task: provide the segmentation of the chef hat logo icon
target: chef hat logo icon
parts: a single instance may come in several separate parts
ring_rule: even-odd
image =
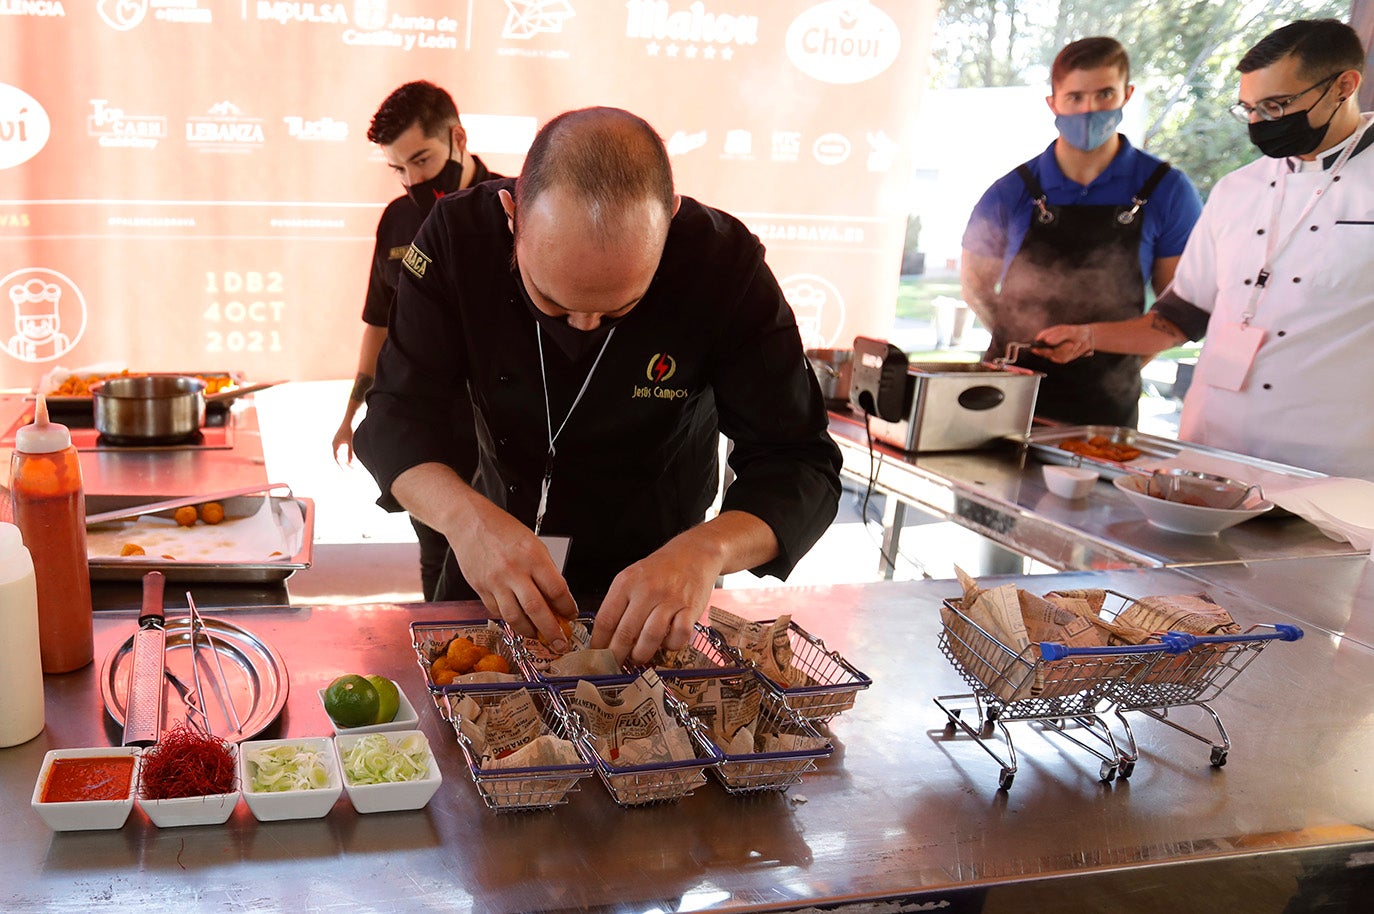
[[[665,352],[653,354],[646,368],[646,377],[655,384],[665,382],[673,377],[677,367],[675,358]]]
[[[13,308],[13,331],[3,344],[3,351],[21,361],[33,363],[50,361],[60,357],[72,349],[84,333],[87,317],[85,301],[80,291],[70,279],[57,271],[41,268],[25,268],[0,278],[0,286]]]

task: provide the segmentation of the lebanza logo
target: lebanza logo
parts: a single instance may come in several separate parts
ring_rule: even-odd
[[[51,361],[62,356],[73,348],[84,333],[87,316],[86,304],[80,290],[68,277],[54,270],[30,267],[15,271],[0,279],[0,288],[13,307],[13,331],[4,348],[14,358],[31,363]]]
[[[655,353],[649,361],[645,372],[647,379],[656,384],[665,382],[671,379],[675,374],[677,366],[675,358],[664,351],[663,353]]]
[[[17,87],[0,83],[0,170],[20,165],[37,155],[44,147],[49,139],[51,128],[48,114],[35,98]]]
[[[835,84],[854,84],[874,78],[891,66],[900,51],[901,39],[897,26],[889,15],[866,0],[827,0],[798,15],[786,32],[785,46],[788,57],[799,70],[817,80]]]
[[[418,278],[423,279],[428,265],[432,262],[432,258],[425,254],[412,243],[402,263],[410,272]]]

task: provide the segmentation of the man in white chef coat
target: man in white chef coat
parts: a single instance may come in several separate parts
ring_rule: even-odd
[[[1240,61],[1239,99],[1230,111],[1247,122],[1251,140],[1265,156],[1225,176],[1214,189],[1181,258],[1171,287],[1144,316],[1123,321],[1049,327],[1038,335],[1048,345],[1063,343],[1053,356],[1068,362],[1093,350],[1145,354],[1207,335],[1184,405],[1179,438],[1337,475],[1374,479],[1374,411],[1362,399],[1374,390],[1374,128],[1374,114],[1360,112],[1357,99],[1366,54],[1354,29],[1335,19],[1296,21],[1261,39]]]

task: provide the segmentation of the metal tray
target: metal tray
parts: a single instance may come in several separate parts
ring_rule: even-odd
[[[1033,428],[1025,437],[1025,443],[1034,455],[1043,462],[1069,466],[1083,466],[1097,469],[1104,477],[1113,478],[1137,472],[1148,472],[1142,468],[1133,469],[1138,461],[1165,460],[1177,457],[1184,449],[1235,463],[1237,468],[1236,478],[1243,479],[1245,467],[1301,478],[1321,478],[1327,474],[1199,444],[1146,434],[1127,427],[1092,425],[1074,426],[1049,426]],[[1141,456],[1132,461],[1122,462],[1086,457],[1059,448],[1059,442],[1073,438],[1089,438],[1100,435],[1116,443],[1129,445],[1141,450]]]
[[[301,543],[295,554],[275,561],[243,562],[184,562],[162,560],[155,557],[90,557],[88,564],[92,581],[140,581],[146,572],[155,570],[163,573],[169,582],[186,583],[267,583],[285,580],[295,572],[309,567],[312,562],[315,506],[313,499],[305,498],[270,496],[280,511],[292,506],[302,513]],[[93,514],[157,501],[169,496],[87,496],[86,513]],[[257,510],[263,496],[244,496],[223,500],[227,518],[246,516]]]
[[[203,705],[213,734],[233,743],[254,737],[271,724],[284,708],[289,690],[288,674],[282,658],[274,648],[252,632],[220,619],[203,617],[204,628],[196,634],[199,645],[198,680],[205,699]],[[172,675],[164,677],[163,730],[183,723],[187,716],[186,692],[196,688],[196,673],[193,669],[190,619],[183,617],[166,620],[165,670]],[[98,678],[105,707],[115,723],[123,727],[132,657],[133,633],[105,656]],[[239,722],[237,727],[226,703],[232,698]],[[208,653],[207,635],[219,656],[219,663]],[[224,691],[218,688],[220,668],[224,679]]]

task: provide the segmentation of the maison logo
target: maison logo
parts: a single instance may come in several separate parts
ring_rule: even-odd
[[[211,106],[206,116],[191,116],[186,121],[186,140],[191,147],[207,153],[246,153],[261,147],[265,142],[262,119],[245,116],[237,106],[228,101],[222,101]]]
[[[672,3],[668,0],[629,0],[625,4],[627,11],[626,38],[644,40],[647,55],[681,59],[732,60],[737,47],[754,46],[758,41],[759,17],[719,11],[715,3],[710,8],[701,0],[685,5]]]
[[[0,290],[6,303],[11,306],[12,331],[1,337],[7,340],[3,349],[16,359],[27,362],[45,362],[59,358],[72,349],[84,333],[87,317],[86,303],[80,290],[72,280],[57,271],[44,268],[29,267],[12,272],[0,279]]]
[[[0,170],[18,166],[37,155],[47,143],[51,131],[50,118],[40,103],[26,92],[14,86],[0,83]]]
[[[826,348],[833,345],[844,322],[845,310],[844,299],[836,286],[825,278],[814,274],[794,274],[781,280],[780,285],[784,295],[795,315],[804,348]]]
[[[852,84],[866,81],[882,73],[896,60],[901,44],[900,33],[891,17],[868,0],[827,0],[799,14],[789,27],[785,39],[786,52],[793,65],[807,75],[822,82],[837,84]]]
[[[104,148],[129,148],[152,149],[168,136],[167,120],[164,116],[126,114],[123,109],[112,106],[107,99],[91,99],[92,111],[87,120],[87,135],[98,139],[99,145]]]

